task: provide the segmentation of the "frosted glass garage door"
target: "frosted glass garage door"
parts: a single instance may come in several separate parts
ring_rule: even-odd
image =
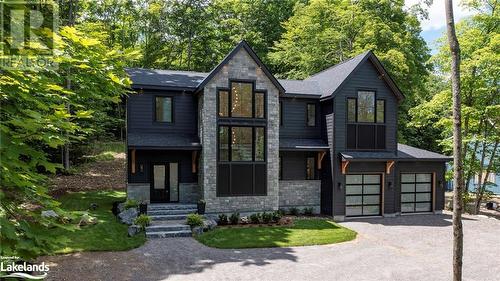
[[[346,176],[346,216],[352,217],[353,216],[367,216],[380,215],[381,211],[381,175],[377,174],[351,174]]]
[[[432,211],[432,173],[401,173],[401,213],[428,212]]]

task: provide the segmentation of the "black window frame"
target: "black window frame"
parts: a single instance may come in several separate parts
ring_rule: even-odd
[[[357,173],[347,174],[344,176],[345,184],[345,190],[347,190],[347,187],[352,185],[357,186],[361,186],[361,193],[352,194],[348,194],[344,191],[345,198],[344,214],[348,213],[346,211],[347,207],[361,207],[362,209],[361,216],[367,217],[372,216],[380,216],[382,213],[382,208],[383,188],[384,188],[383,184],[384,180],[383,178],[383,174],[377,173]],[[379,204],[364,204],[364,195],[370,196],[379,195]],[[379,214],[371,214],[365,215],[363,208],[365,206],[379,206]],[[348,184],[346,178],[347,175],[352,176],[362,176],[362,182],[354,184]],[[365,175],[379,175],[380,179],[379,183],[365,183]],[[375,186],[377,185],[381,187],[378,194],[374,193],[364,193],[364,186]],[[361,204],[353,204],[347,205],[347,197],[350,197],[361,196],[362,200]],[[357,217],[355,216],[346,216],[347,217]]]
[[[173,124],[174,122],[174,115],[175,117],[174,110],[175,106],[174,105],[174,100],[175,100],[173,95],[153,95],[153,123],[160,124]],[[171,121],[163,121],[157,120],[157,99],[160,98],[169,98],[171,101],[171,108],[170,117]]]
[[[280,127],[283,126],[283,106],[284,108],[283,103],[283,102],[281,99],[279,102],[279,115],[280,121],[279,123]]]
[[[256,84],[254,80],[238,79],[229,79],[229,87],[217,87],[216,90],[217,101],[216,108],[217,114],[216,114],[218,118],[232,118],[233,120],[240,119],[244,120],[246,119],[267,120],[267,105],[268,95],[267,90],[263,89],[257,89]],[[233,117],[232,106],[232,83],[246,83],[252,85],[252,117]],[[222,92],[225,91],[228,93],[228,116],[219,116],[221,100],[220,102],[220,92]],[[256,117],[256,94],[262,94],[264,98],[263,111],[263,117]]]
[[[317,107],[315,103],[307,103],[306,106],[306,126],[309,127],[316,127],[317,125]],[[314,125],[310,125],[309,122],[309,109],[311,105],[313,109],[314,107]]]
[[[306,168],[305,175],[305,180],[316,180],[317,178],[316,179],[317,174],[316,169],[316,157],[314,156],[306,156],[305,161],[305,170]],[[313,164],[312,171],[312,175],[313,176],[309,177],[308,172],[308,167],[309,159],[312,159],[312,166]]]
[[[434,201],[434,173],[430,172],[401,172],[399,176],[400,188],[400,199],[399,197],[400,205],[400,209],[401,213],[407,214],[416,213],[427,213],[433,211]],[[416,208],[417,203],[430,203],[430,210],[426,211],[417,211]],[[416,194],[430,194],[430,201],[416,201]],[[417,191],[416,188],[417,184],[430,184],[430,191]],[[415,199],[410,202],[402,202],[402,194],[413,194]],[[403,191],[401,186],[404,184],[414,184],[414,192]],[[423,174],[430,175],[430,181],[417,181],[417,174]],[[402,207],[404,203],[413,203],[413,211],[407,211],[403,212]],[[403,182],[402,178],[404,174],[409,175],[414,175],[414,180],[410,182]]]

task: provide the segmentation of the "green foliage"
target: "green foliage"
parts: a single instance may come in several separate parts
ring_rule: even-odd
[[[289,209],[289,211],[290,215],[297,216],[299,215],[299,209],[295,207],[293,207]]]
[[[262,222],[266,224],[270,223],[271,222],[273,218],[273,214],[272,213],[268,213],[264,212],[262,214]]]
[[[233,213],[229,218],[229,222],[234,225],[238,224],[240,219],[240,214],[238,213]]]
[[[151,217],[147,215],[143,214],[141,214],[135,219],[134,224],[135,224],[141,227],[142,230],[145,230],[146,227],[150,225],[151,221]]]
[[[262,218],[261,214],[259,213],[255,213],[250,215],[250,222],[254,224],[259,224],[261,222]]]
[[[279,221],[282,217],[283,216],[281,212],[277,211],[276,211],[272,213],[272,221],[276,222],[280,222]]]
[[[218,217],[218,224],[221,225],[227,225],[228,223],[228,219],[227,215],[223,214],[219,214]]]
[[[137,200],[131,199],[127,199],[125,202],[124,207],[125,209],[136,208],[137,208],[139,204]]]
[[[192,227],[203,226],[203,218],[201,215],[193,213],[192,213],[188,215],[186,220],[186,224]]]
[[[312,216],[313,214],[313,208],[309,208],[311,207],[307,208],[304,208],[303,210],[303,214],[307,216]]]

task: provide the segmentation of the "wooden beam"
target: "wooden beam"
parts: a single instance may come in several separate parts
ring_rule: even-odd
[[[346,174],[348,165],[349,165],[349,161],[345,160],[342,160],[341,168],[342,172],[342,174]]]
[[[136,150],[134,149],[132,149],[131,154],[131,173],[134,174],[136,173]]]
[[[196,151],[192,151],[192,173],[196,173],[197,171],[197,157],[198,151],[194,150]]]
[[[387,161],[386,164],[386,174],[390,174],[391,172],[392,167],[394,166],[395,161],[394,161],[390,160],[392,161]]]
[[[326,152],[324,151],[320,151],[322,152],[318,152],[317,163],[317,167],[320,171],[322,168],[322,161],[324,157],[326,154]]]

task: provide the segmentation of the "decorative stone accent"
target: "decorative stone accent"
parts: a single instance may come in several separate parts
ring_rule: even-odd
[[[232,58],[206,85],[199,103],[201,115],[200,122],[200,133],[202,145],[202,151],[200,159],[200,184],[203,189],[203,198],[206,202],[206,213],[215,213],[248,212],[277,210],[279,205],[278,201],[279,151],[279,91],[246,51],[242,47]],[[244,79],[256,81],[256,89],[262,89],[267,90],[267,186],[267,196],[260,196],[216,197],[217,173],[217,116],[216,101],[217,87],[228,87],[229,79]]]
[[[217,225],[217,222],[215,220],[211,219],[205,219],[203,222],[203,229],[206,231],[214,229]]]
[[[133,224],[135,219],[138,215],[138,213],[137,209],[133,208],[129,208],[119,214],[118,217],[122,223],[129,224],[127,225],[131,225]]]
[[[195,227],[193,228],[192,229],[192,233],[195,235],[199,235],[203,234],[203,227]]]
[[[200,198],[201,194],[201,191],[198,184],[196,183],[179,183],[179,202],[182,203],[197,203]]]
[[[321,180],[283,180],[279,182],[279,208],[287,209],[292,207],[299,208],[301,212],[303,208],[313,208],[313,213],[317,214],[320,213],[321,191]]]
[[[133,199],[139,202],[140,202],[144,201],[149,203],[150,199],[150,184],[148,183],[127,183],[127,198],[129,199]]]
[[[137,225],[133,224],[128,227],[128,235],[129,237],[134,236],[139,233],[141,232],[141,227]]]

